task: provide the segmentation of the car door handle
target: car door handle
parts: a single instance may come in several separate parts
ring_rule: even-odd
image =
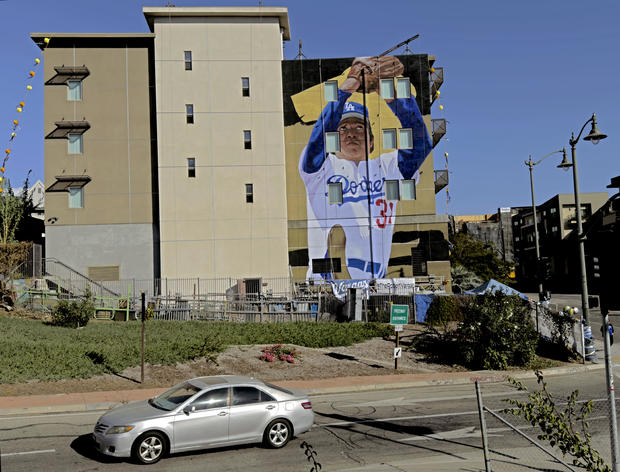
[[[275,408],[275,405],[270,405],[266,407],[266,409],[271,410]]]
[[[218,413],[218,416],[225,416],[229,414],[225,411],[220,411],[222,412]]]

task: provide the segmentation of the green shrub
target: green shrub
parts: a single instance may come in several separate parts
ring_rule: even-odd
[[[88,290],[86,295],[80,302],[61,300],[55,308],[54,308],[51,319],[51,325],[58,326],[76,328],[86,326],[90,318],[94,316],[95,308],[91,293]]]
[[[426,323],[431,326],[441,326],[446,328],[448,323],[458,321],[464,321],[463,303],[464,305],[463,298],[455,296],[437,296],[432,301],[427,312],[427,316]]]
[[[534,357],[538,338],[529,313],[529,305],[517,296],[508,296],[499,291],[494,294],[476,296],[464,309],[465,319],[459,326],[456,333],[458,350],[465,364],[475,369],[505,369],[511,366],[527,366]]]

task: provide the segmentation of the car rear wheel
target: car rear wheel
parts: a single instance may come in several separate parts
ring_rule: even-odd
[[[139,437],[134,443],[132,453],[135,460],[143,464],[153,464],[157,462],[162,458],[166,451],[166,439],[161,433],[154,431],[152,432],[148,432]]]
[[[278,419],[271,422],[267,427],[264,434],[264,443],[267,447],[274,448],[280,448],[285,446],[291,438],[292,434],[292,425],[286,420]]]

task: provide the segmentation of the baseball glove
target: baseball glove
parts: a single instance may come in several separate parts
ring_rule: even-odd
[[[366,92],[377,91],[380,79],[397,77],[403,73],[404,67],[398,58],[394,56],[382,56],[380,57],[361,57],[354,60],[348,75],[348,77],[357,79],[360,83],[360,90],[362,81],[362,70],[364,70],[366,86]]]

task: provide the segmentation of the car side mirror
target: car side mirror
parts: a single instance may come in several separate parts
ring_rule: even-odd
[[[184,406],[183,412],[187,415],[195,411],[195,406],[189,405],[185,407]]]

